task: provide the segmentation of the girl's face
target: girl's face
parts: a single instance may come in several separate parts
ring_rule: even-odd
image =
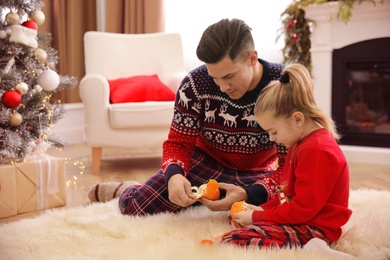
[[[288,148],[295,144],[301,139],[303,134],[302,127],[303,119],[299,117],[297,118],[295,113],[287,118],[283,116],[281,117],[275,117],[272,111],[267,111],[256,117],[259,124],[263,129],[269,133],[270,141],[273,141]]]

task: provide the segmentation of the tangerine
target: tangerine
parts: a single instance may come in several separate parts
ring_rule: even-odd
[[[208,239],[203,239],[203,241],[202,239],[200,243],[203,245],[213,245],[213,241]]]
[[[231,215],[232,219],[236,219],[235,218],[234,214],[237,213],[244,211],[249,209],[249,208],[248,204],[244,201],[240,201],[233,203],[231,207],[230,213],[230,217]]]
[[[205,193],[203,194],[203,198],[204,197],[211,200],[216,200],[220,197],[220,193],[219,186],[217,181],[213,179],[211,179],[206,185]]]

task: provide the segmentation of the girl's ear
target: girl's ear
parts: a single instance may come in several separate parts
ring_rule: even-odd
[[[295,112],[294,112],[292,116],[293,120],[294,123],[298,126],[302,126],[304,124],[305,120],[305,118],[302,112],[297,111]]]

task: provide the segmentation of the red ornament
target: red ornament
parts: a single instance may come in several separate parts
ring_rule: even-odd
[[[23,26],[31,29],[38,30],[38,26],[34,21],[30,20],[23,22],[22,25]]]
[[[14,108],[18,107],[21,102],[21,96],[19,92],[14,90],[9,90],[5,92],[4,91],[2,98],[2,102],[6,107],[14,109]]]

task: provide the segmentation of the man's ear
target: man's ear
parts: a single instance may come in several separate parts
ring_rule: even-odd
[[[302,126],[304,124],[305,120],[304,114],[302,112],[298,111],[297,111],[292,114],[293,122],[298,126]]]
[[[255,65],[258,61],[258,55],[256,50],[254,50],[250,52],[249,57],[249,61],[251,65]]]

